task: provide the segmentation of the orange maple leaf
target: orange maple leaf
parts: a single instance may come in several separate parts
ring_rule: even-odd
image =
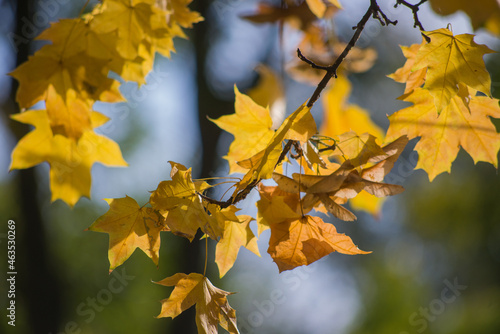
[[[261,230],[271,228],[271,236],[268,251],[281,272],[292,269],[298,266],[310,264],[335,251],[347,254],[364,254],[368,253],[358,249],[349,237],[338,233],[333,225],[325,223],[319,218],[305,215],[313,206],[306,208],[297,191],[288,192],[275,186],[265,186],[259,185],[259,191],[262,198],[257,202],[258,212],[257,221]]]
[[[299,194],[296,191],[295,193],[287,192],[276,186],[266,186],[259,184],[258,190],[260,194],[260,200],[256,203],[258,211],[257,215],[258,235],[269,228],[272,223],[277,222],[281,222],[290,219],[296,219],[301,217],[301,211],[299,206],[300,200]]]
[[[342,220],[356,220],[355,215],[340,205],[345,203],[349,199],[355,198],[363,190],[378,198],[398,194],[404,190],[401,186],[383,183],[382,180],[391,169],[408,141],[404,135],[382,148],[375,144],[374,139],[371,135],[358,137],[355,133],[351,132],[342,135],[349,140],[343,141],[345,154],[354,158],[345,160],[342,165],[327,163],[324,169],[320,167],[315,175],[294,173],[291,178],[277,173],[273,173],[273,178],[283,190],[292,193],[306,192],[302,202],[302,211],[307,212],[321,202],[330,213]]]
[[[297,219],[276,223],[270,225],[271,233],[268,252],[278,266],[280,272],[293,269],[299,266],[310,264],[335,251],[340,253],[352,255],[357,254],[366,254],[371,253],[360,250],[353,242],[351,238],[343,234],[338,233],[333,225],[325,223],[318,217],[314,217],[306,215]]]

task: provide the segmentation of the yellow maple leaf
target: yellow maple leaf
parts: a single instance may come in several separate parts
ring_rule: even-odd
[[[418,70],[423,68],[427,69],[424,88],[428,90],[434,98],[438,114],[450,103],[452,98],[457,95],[459,84],[464,84],[489,96],[491,95],[490,91],[491,81],[490,76],[485,67],[483,57],[485,54],[494,52],[486,46],[477,44],[473,40],[474,35],[468,34],[463,34],[455,36],[450,30],[444,28],[424,33],[432,40],[422,45],[415,56],[413,70]]]
[[[256,154],[265,148],[267,144],[274,134],[272,127],[272,120],[268,109],[261,106],[256,103],[248,96],[239,92],[238,88],[234,85],[235,97],[235,113],[230,115],[222,116],[216,120],[212,120],[217,126],[233,135],[234,139],[230,146],[228,154],[224,157],[229,163],[230,173],[241,172],[247,171],[235,162],[243,160]]]
[[[415,89],[423,85],[425,81],[426,73],[426,68],[422,68],[418,70],[414,71],[412,70],[414,66],[415,62],[415,58],[422,45],[423,44],[414,44],[408,47],[402,45],[401,47],[403,54],[407,59],[403,67],[399,68],[392,74],[387,76],[398,82],[406,84],[404,94],[407,94],[411,92]]]
[[[371,143],[371,151],[377,150],[376,138],[383,140],[384,135],[382,129],[371,120],[369,112],[362,108],[354,104],[348,104],[347,99],[351,91],[351,85],[348,79],[344,76],[339,76],[331,87],[326,91],[322,100],[324,108],[324,120],[320,130],[320,134],[331,137],[335,137],[339,136],[339,140],[338,144],[343,155],[353,160],[361,153],[362,148],[366,153],[368,148],[365,143]],[[351,204],[358,210],[364,210],[374,215],[379,215],[384,199],[375,197],[363,191],[364,195],[351,199]],[[359,136],[354,133],[365,133]],[[360,155],[358,159],[363,158]]]
[[[344,234],[338,233],[333,225],[325,223],[321,218],[306,215],[298,219],[275,223],[270,225],[271,233],[268,252],[278,266],[280,272],[293,269],[299,266],[310,264],[335,251],[340,253],[352,255],[357,254],[366,254],[371,253],[360,250],[352,241],[352,239]]]
[[[270,115],[272,119],[272,125],[273,129],[277,127],[277,125],[281,124],[285,116],[286,106],[285,96],[283,84],[281,79],[276,72],[266,65],[260,64],[256,67],[256,70],[259,74],[260,78],[256,86],[248,90],[248,96],[256,103],[263,107],[268,107]]]
[[[431,182],[439,174],[443,172],[450,172],[452,163],[457,156],[460,146],[468,152],[475,162],[484,161],[498,167],[497,153],[500,148],[500,137],[489,117],[500,118],[500,109],[498,105],[499,100],[481,96],[474,96],[470,97],[467,89],[461,85],[459,94],[451,99],[449,104],[438,117],[433,97],[428,91],[420,88],[403,99],[414,104],[389,116],[390,124],[387,134],[387,141],[405,133],[410,138],[421,137],[414,149],[419,153],[419,159],[416,168],[424,169],[427,173]],[[469,100],[469,109],[463,102],[464,98]]]
[[[109,246],[108,257],[110,264],[110,272],[127,260],[137,248],[141,249],[158,266],[160,242],[160,231],[169,231],[166,226],[164,217],[158,212],[148,207],[140,207],[133,198],[126,196],[125,198],[111,199],[105,199],[111,208],[102,216],[97,219],[88,229],[92,231],[109,233]]]
[[[376,143],[376,137],[369,133],[364,133],[360,135],[353,131],[349,131],[340,135],[336,144],[339,152],[336,156],[341,160],[350,160],[351,164],[355,167],[361,168],[361,166],[367,163],[371,159],[383,158],[386,154],[382,148]]]
[[[80,99],[91,102],[98,100],[105,102],[115,102],[122,99],[114,80],[107,78],[106,64],[107,60],[92,58],[83,52],[67,57],[63,45],[45,45],[24,63],[10,74],[20,82],[16,98],[21,108],[28,108],[40,101],[47,99],[47,91],[50,86],[54,87],[57,93],[65,99],[66,95],[72,92]],[[112,90],[114,98],[110,100],[106,98]]]
[[[324,118],[320,130],[320,134],[331,137],[335,137],[349,131],[353,131],[357,133],[362,133],[367,132],[383,141],[383,130],[371,120],[369,112],[355,104],[349,104],[348,100],[351,90],[351,83],[345,76],[339,75],[332,84],[326,91],[322,100]]]
[[[257,243],[257,239],[250,228],[249,224],[253,219],[252,217],[243,215],[236,217],[237,220],[231,219],[225,219],[224,234],[217,244],[216,248],[215,259],[219,269],[221,279],[233,266],[237,258],[240,247],[244,247],[251,251],[258,256],[260,256],[260,254]]]
[[[190,28],[194,25],[192,24],[202,21],[203,17],[197,12],[190,10],[188,6],[193,0],[156,0],[156,5],[160,8],[170,13],[167,21],[170,28],[174,36],[185,38],[187,37],[181,28]]]
[[[229,304],[226,297],[232,293],[220,289],[214,286],[205,276],[195,273],[188,274],[178,273],[155,283],[165,286],[175,286],[169,298],[161,301],[162,305],[161,311],[157,318],[168,317],[175,318],[184,311],[196,304],[196,323],[199,334],[213,334],[218,332],[218,324],[230,333],[235,334],[239,333],[236,323],[236,312]]]
[[[168,33],[168,27],[166,23],[167,12],[155,6],[155,0],[107,0],[103,2],[101,10],[95,14],[92,24],[92,30],[99,34],[117,31],[118,37],[116,47],[119,54],[125,59],[134,60],[138,55],[138,49],[140,44],[145,40],[151,42],[155,29],[161,29],[161,22],[164,22],[165,33]]]
[[[110,60],[114,55],[114,49],[116,46],[116,33],[112,32],[107,34],[97,34],[91,29],[92,15],[88,14],[84,18],[66,19],[62,19],[56,22],[52,22],[49,28],[42,31],[36,38],[38,40],[48,40],[52,41],[53,45],[64,47],[64,56],[67,57],[73,56],[84,51],[93,58]]]
[[[44,46],[25,62],[10,74],[18,80],[20,84],[17,94],[17,100],[21,108],[27,108],[44,99],[53,134],[60,134],[78,141],[84,131],[92,129],[90,122],[92,104],[98,99],[107,102],[115,102],[124,100],[118,90],[118,83],[111,79],[107,78],[107,67],[108,59],[94,58],[88,55],[85,50],[85,37],[88,29],[83,20],[75,19],[71,20],[65,20],[55,23],[40,35],[37,39],[51,39],[55,44]]]
[[[146,75],[153,69],[154,59],[152,55],[152,48],[145,42],[138,46],[138,55],[135,59],[131,60],[123,58],[119,55],[112,58],[112,60],[109,64],[109,69],[120,76],[123,80],[136,82],[140,86],[146,83]]]
[[[316,124],[310,112],[310,108],[304,102],[297,110],[287,117],[267,144],[265,149],[258,153],[253,157],[244,162],[244,166],[250,168],[241,181],[236,184],[236,188],[234,194],[244,189],[249,185],[262,179],[267,179],[271,177],[279,160],[280,154],[282,149],[281,145],[285,139],[294,140],[302,142],[307,142],[317,131]]]
[[[199,194],[210,186],[206,183],[194,183],[191,177],[191,170],[180,164],[171,162],[172,168],[171,181],[162,181],[151,195],[149,202],[153,208],[165,216],[167,225],[173,233],[187,238],[192,241],[199,227],[200,229],[214,240],[218,240],[222,236],[223,228],[215,218],[207,213],[202,199]]]
[[[60,198],[72,207],[82,196],[90,197],[91,177],[91,168],[94,163],[99,162],[107,166],[126,166],[118,145],[110,139],[98,134],[91,130],[84,132],[78,141],[59,135],[53,135],[46,110],[31,110],[10,116],[17,121],[34,126],[36,128],[22,138],[12,152],[12,162],[9,170],[29,168],[43,162],[48,162],[50,166],[50,183],[52,194],[52,202]],[[105,123],[108,119],[100,113],[93,112],[91,116],[92,127],[95,128]]]
[[[324,17],[327,10],[327,4],[322,0],[306,0],[307,4],[312,12],[319,18],[323,18]],[[343,8],[342,7],[338,0],[327,0],[327,1],[330,6],[334,6],[339,9]]]

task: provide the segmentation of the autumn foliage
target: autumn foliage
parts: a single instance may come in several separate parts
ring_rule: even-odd
[[[460,148],[464,148],[476,162],[483,161],[498,167],[497,154],[500,148],[500,138],[490,118],[500,118],[499,103],[490,95],[491,80],[482,56],[493,51],[484,45],[477,44],[471,34],[454,35],[450,27],[422,32],[422,43],[401,47],[407,61],[389,77],[405,85],[404,95],[398,98],[413,105],[388,115],[390,124],[386,133],[371,120],[369,111],[348,102],[351,86],[348,73],[368,70],[376,60],[375,50],[355,48],[355,44],[368,19],[376,19],[383,25],[396,24],[378,6],[376,1],[369,1],[366,14],[354,27],[353,38],[347,43],[340,42],[320,28],[320,20],[329,19],[343,9],[338,0],[285,1],[287,6],[260,5],[257,12],[244,18],[256,24],[284,23],[301,31],[303,37],[298,58],[287,67],[291,77],[316,86],[312,96],[283,120],[273,110],[283,93],[279,77],[268,67],[260,66],[261,80],[260,85],[244,95],[235,85],[234,113],[210,120],[235,137],[226,156],[230,172],[240,176],[223,198],[211,199],[209,190],[220,185],[213,180],[192,179],[192,170],[179,162],[171,162],[170,180],[161,181],[146,203],[139,203],[131,197],[107,199],[110,209],[90,226],[88,230],[108,233],[110,271],[122,265],[138,247],[158,266],[161,235],[170,233],[193,241],[201,229],[204,238],[216,242],[215,260],[221,278],[232,268],[242,247],[260,256],[257,240],[263,231],[270,229],[268,252],[281,272],[312,263],[334,252],[352,255],[371,253],[360,249],[350,237],[341,233],[322,217],[331,216],[344,221],[355,221],[357,216],[345,206],[379,215],[384,198],[402,193],[403,186],[384,182],[410,139],[419,138],[415,148],[419,156],[417,167],[427,172],[430,181],[443,172],[449,172]],[[96,101],[115,103],[124,100],[118,89],[120,82],[107,76],[111,70],[123,80],[145,84],[145,75],[151,71],[156,52],[168,58],[174,50],[174,37],[187,38],[183,30],[204,19],[188,8],[190,0],[105,0],[78,18],[60,20],[41,33],[36,39],[51,41],[10,74],[20,82],[16,98],[22,111],[11,118],[30,125],[35,128],[19,141],[12,154],[11,169],[28,168],[44,162],[49,162],[52,201],[60,199],[72,206],[82,197],[90,197],[91,169],[94,163],[117,167],[127,166],[117,143],[93,130],[109,120],[92,108]],[[216,333],[219,325],[230,333],[238,333],[235,310],[228,304],[229,293],[213,286],[204,273],[177,273],[156,283],[174,288],[169,298],[163,300],[159,317],[174,317],[195,304],[198,333]],[[474,28],[485,26],[494,33],[499,33],[498,20],[500,10],[494,6],[489,17],[471,17]],[[432,7],[440,6],[450,13],[460,9],[474,15],[469,1],[431,0]],[[259,192],[256,217],[239,214],[240,206],[251,191]],[[319,128],[310,111],[319,98],[324,111],[324,119]],[[396,5],[405,6],[414,13],[415,25],[423,28],[418,18],[418,7],[426,1],[411,5],[404,1],[395,1]]]

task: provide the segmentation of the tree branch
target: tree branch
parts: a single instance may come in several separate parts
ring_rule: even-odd
[[[306,105],[311,108],[316,101],[317,101],[322,91],[333,76],[337,77],[336,72],[339,67],[359,38],[366,24],[371,17],[378,20],[384,27],[390,24],[396,25],[398,20],[394,21],[390,20],[380,8],[376,0],[370,0],[370,5],[366,12],[357,25],[353,27],[355,31],[351,39],[343,51],[337,58],[333,64],[329,66],[322,66],[315,63],[304,56],[298,48],[297,50],[297,54],[300,59],[308,64],[313,68],[325,70],[326,74],[320,82]],[[220,206],[221,208],[225,208],[244,199],[250,192],[261,180],[260,177],[249,184],[239,192],[235,194],[225,201],[219,201],[211,198],[200,193],[197,193],[200,197],[213,204]],[[293,146],[298,147],[297,151],[300,151],[300,146],[297,146],[297,141],[289,140],[284,147],[276,164],[276,166],[282,162],[292,147]]]
[[[420,6],[426,2],[428,1],[426,0],[422,0],[418,3],[413,5],[404,0],[396,0],[396,5],[395,3],[394,8],[396,8],[400,5],[402,5],[412,10],[413,15],[414,19],[414,28],[418,27],[421,31],[425,31],[425,30],[418,17],[418,13]],[[424,38],[428,39],[428,37],[424,35]]]
[[[313,93],[307,104],[308,107],[312,107],[317,100],[329,81],[333,76],[337,77],[336,73],[339,67],[359,38],[366,24],[371,17],[375,18],[384,26],[389,24],[396,25],[398,21],[391,21],[382,11],[378,5],[376,0],[370,0],[370,6],[362,18],[357,25],[352,28],[356,30],[355,31],[351,39],[343,51],[337,58],[333,64],[323,69],[327,71],[325,75]],[[315,66],[311,65],[312,62],[308,59],[307,63],[316,68],[321,68],[320,66],[313,63]],[[305,62],[303,58],[298,57]]]
[[[301,60],[305,62],[311,66],[313,68],[317,69],[328,70],[329,68],[329,66],[325,66],[319,65],[310,60],[304,56],[299,48],[297,48],[297,55],[299,58]]]

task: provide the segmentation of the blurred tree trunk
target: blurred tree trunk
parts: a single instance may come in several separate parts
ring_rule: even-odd
[[[17,191],[14,195],[19,208],[19,216],[11,217],[16,223],[16,269],[17,273],[16,282],[17,289],[16,298],[17,312],[19,316],[21,308],[26,312],[28,326],[31,333],[57,333],[61,326],[61,287],[57,272],[51,267],[46,235],[39,203],[37,197],[39,193],[34,168],[14,172],[14,181]],[[30,51],[30,45],[28,41],[31,37],[26,36],[27,22],[32,22],[37,4],[37,0],[25,0],[21,1],[9,0],[9,4],[15,11],[15,38],[20,38],[17,42],[16,66],[26,61]],[[3,108],[7,114],[19,113],[19,109],[15,101],[15,96],[18,86],[17,81],[13,81],[10,98]],[[12,121],[7,121],[16,140],[21,139],[29,130],[29,126]]]
[[[190,39],[193,44],[195,49],[196,65],[196,77],[199,123],[201,139],[201,149],[199,153],[201,160],[201,171],[194,168],[194,174],[202,178],[214,176],[217,161],[216,152],[216,148],[221,130],[212,122],[206,117],[217,118],[224,114],[228,114],[233,112],[233,102],[224,101],[215,97],[210,90],[205,76],[206,60],[208,45],[210,26],[213,22],[208,15],[208,9],[210,1],[193,1],[192,9],[198,11],[206,19],[202,22],[195,24],[193,29],[190,33]],[[182,272],[187,273],[195,272],[203,273],[205,257],[205,251],[204,242],[199,242],[200,232],[195,238],[193,242],[189,244],[185,243],[183,247],[178,250],[179,254],[182,254],[183,263],[181,265]],[[176,318],[172,324],[172,333],[197,333],[196,326],[194,319],[195,315],[194,307]]]

